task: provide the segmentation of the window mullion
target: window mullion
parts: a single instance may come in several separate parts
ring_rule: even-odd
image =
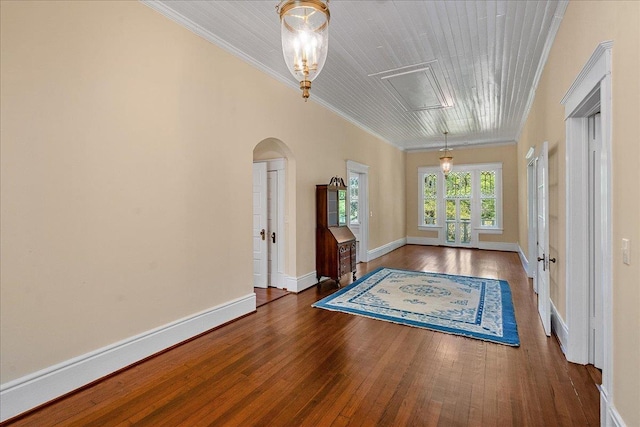
[[[496,223],[496,227],[503,227],[502,216],[502,201],[503,197],[502,192],[502,170],[496,172],[496,177],[495,181],[496,185],[495,192],[495,199]]]
[[[444,204],[445,184],[444,176],[438,173],[438,177],[444,179],[439,179],[438,183],[437,198],[438,215],[442,226],[446,226],[446,218],[444,215],[444,207],[443,209]]]
[[[472,176],[472,194],[473,198],[472,202],[471,225],[471,242],[475,245],[479,239],[479,235],[477,228],[480,223],[481,211],[481,194],[480,171],[474,169]]]
[[[439,180],[438,185],[437,201],[438,205],[438,211],[440,222],[442,232],[438,235],[440,243],[445,243],[447,239],[447,231],[446,204],[445,200],[446,192],[446,179],[443,173],[439,173],[438,176]]]
[[[460,198],[455,199],[456,205],[456,211],[455,226],[456,230],[455,237],[455,243],[457,244],[461,244],[462,242],[462,222],[461,217],[460,202]]]

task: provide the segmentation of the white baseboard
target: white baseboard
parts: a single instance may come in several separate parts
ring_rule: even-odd
[[[622,418],[611,401],[608,391],[601,384],[598,388],[600,392],[600,404],[601,426],[610,427],[626,427],[627,425]]]
[[[478,241],[478,249],[489,250],[501,251],[510,252],[518,252],[519,247],[517,243],[495,242],[488,242]]]
[[[407,238],[402,238],[384,245],[374,249],[368,251],[368,261],[371,261],[384,255],[407,244]]]
[[[287,276],[287,289],[288,291],[297,293],[307,289],[317,284],[318,280],[316,274],[316,270],[306,274],[298,277]]]
[[[487,242],[479,241],[475,247],[476,248],[486,250],[491,250],[511,252],[519,252],[519,247],[517,243],[491,242]],[[442,246],[443,244],[439,238],[418,237],[412,236],[407,236],[406,241],[407,244],[425,245],[432,246]],[[461,245],[456,247],[462,247]]]
[[[609,405],[607,413],[608,413],[608,420],[610,420],[611,426],[616,427],[627,427],[626,423],[624,421],[613,405]]]
[[[316,270],[298,277],[287,277],[287,290],[293,292],[300,292],[313,286],[318,283],[318,279],[316,275]],[[406,238],[402,238],[367,252],[369,262],[392,251],[406,245]],[[327,278],[322,277],[321,281]]]
[[[430,246],[436,246],[441,245],[440,239],[438,238],[417,237],[413,236],[407,236],[406,241],[407,239],[407,244],[423,245]]]
[[[532,272],[529,269],[529,263],[522,249],[518,243],[518,253],[523,267],[526,273],[528,278],[533,278]]]
[[[566,355],[566,350],[568,342],[568,329],[566,324],[558,312],[557,309],[553,303],[553,301],[550,301],[551,313],[551,326],[552,330],[558,338],[562,352]]]
[[[0,386],[0,422],[7,420],[101,378],[200,334],[256,310],[256,295],[252,293],[245,296],[195,314],[102,348],[9,382]]]

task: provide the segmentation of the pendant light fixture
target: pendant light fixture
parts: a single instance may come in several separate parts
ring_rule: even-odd
[[[441,150],[443,153],[440,159],[440,165],[445,177],[447,177],[453,166],[453,161],[452,163],[453,158],[451,155],[451,151],[448,147],[447,142],[447,136],[448,132],[444,132],[445,140],[445,147]]]
[[[328,50],[328,31],[330,16],[328,4],[329,0],[282,0],[276,7],[281,23],[281,35],[283,55],[288,69],[291,73],[300,83],[303,99],[308,99],[312,81],[317,77],[324,65]]]

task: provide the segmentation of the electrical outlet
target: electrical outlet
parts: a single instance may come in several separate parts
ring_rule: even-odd
[[[630,265],[630,240],[626,238],[622,238],[622,249],[623,263],[629,265]]]

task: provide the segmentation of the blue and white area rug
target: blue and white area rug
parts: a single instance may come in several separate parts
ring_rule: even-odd
[[[312,306],[330,310],[343,312],[406,325],[418,327],[519,347],[519,339],[509,284],[502,280],[393,269],[383,267],[369,273],[352,284],[317,302]]]

